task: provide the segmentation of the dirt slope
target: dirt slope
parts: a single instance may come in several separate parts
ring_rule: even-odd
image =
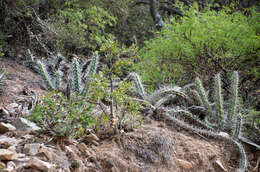
[[[239,154],[232,146],[217,140],[206,138],[198,134],[189,132],[179,127],[167,125],[165,122],[156,120],[151,117],[147,117],[143,126],[131,132],[109,136],[106,139],[102,139],[94,144],[84,140],[71,140],[60,143],[52,142],[52,138],[46,135],[39,135],[39,133],[14,131],[0,135],[23,140],[15,147],[16,153],[24,153],[26,157],[33,157],[25,153],[24,148],[26,144],[36,143],[40,144],[39,152],[33,156],[49,163],[55,165],[50,171],[65,171],[86,172],[90,171],[119,172],[205,172],[217,172],[224,171],[233,172],[238,168],[239,160]],[[6,82],[5,92],[0,97],[0,107],[4,107],[14,102],[19,102],[22,98],[26,98],[23,90],[32,91],[38,95],[44,94],[46,92],[43,88],[41,78],[29,69],[9,59],[0,58],[0,66],[8,71]],[[260,154],[260,151],[256,152],[253,148],[247,147],[246,151],[249,158],[249,171],[252,171]],[[40,171],[26,164],[17,171],[29,172],[30,171]],[[7,165],[10,161],[0,161],[0,166],[1,164]],[[8,146],[0,145],[0,148],[8,148]],[[56,155],[54,159],[50,156],[52,153]],[[254,170],[260,172],[259,167]]]

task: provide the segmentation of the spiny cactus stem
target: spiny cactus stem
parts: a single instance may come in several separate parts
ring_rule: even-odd
[[[74,57],[73,60],[73,78],[75,90],[78,94],[80,94],[81,88],[80,83],[81,85],[81,79],[79,65],[78,61],[76,57]]]
[[[232,135],[233,139],[237,140],[239,136],[241,128],[241,124],[242,120],[241,118],[241,114],[239,114],[238,113],[237,118],[235,125],[235,128],[233,132],[233,137]]]
[[[38,59],[37,64],[39,68],[40,72],[40,73],[48,88],[48,89],[52,90],[56,90],[55,89],[51,81],[49,74],[48,74],[44,64],[40,61]]]
[[[198,92],[201,100],[203,104],[203,105],[207,111],[209,116],[213,117],[213,112],[208,100],[205,90],[200,79],[198,78],[197,77],[195,83],[198,89]]]
[[[239,79],[238,72],[236,71],[234,71],[232,77],[231,93],[230,102],[230,106],[227,118],[227,120],[232,121],[232,120],[236,120],[236,116],[238,97],[238,83]]]
[[[191,113],[188,111],[180,109],[175,110],[174,108],[173,110],[169,110],[168,113],[171,114],[181,114],[186,116],[191,119],[192,119],[197,122],[197,123],[201,125],[207,129],[213,130],[215,129],[205,123],[201,121],[201,120],[196,117]]]
[[[99,60],[99,56],[97,52],[95,52],[88,67],[86,78],[84,89],[83,88],[82,94],[86,94],[87,93],[89,81],[91,76],[96,73],[96,71],[98,64]]]
[[[144,99],[145,99],[146,95],[145,88],[143,86],[140,76],[136,73],[132,72],[134,73],[130,73],[125,80],[128,80],[130,78],[133,80],[135,87],[136,90],[139,95]]]
[[[56,90],[58,90],[60,86],[61,82],[61,80],[62,72],[58,70],[56,73],[56,83],[55,81]]]
[[[223,128],[224,122],[224,116],[223,101],[222,95],[221,84],[221,79],[220,74],[217,74],[215,78],[215,97],[216,101],[217,117],[218,121],[219,119],[218,123],[220,126],[220,128]]]

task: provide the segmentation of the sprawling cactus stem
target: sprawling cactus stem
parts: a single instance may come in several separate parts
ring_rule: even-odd
[[[154,105],[155,104],[161,99],[164,97],[168,96],[169,94],[176,95],[180,96],[184,98],[187,98],[186,94],[185,94],[181,91],[181,87],[175,86],[173,87],[164,87],[158,90],[157,90],[148,96],[147,97],[146,99]]]
[[[217,117],[219,121],[218,122],[219,126],[220,124],[220,128],[223,128],[224,122],[224,117],[223,100],[222,96],[221,83],[221,79],[220,74],[217,74],[215,77],[215,97],[216,105]]]
[[[206,137],[212,138],[219,139],[226,141],[230,144],[234,145],[238,150],[240,155],[240,162],[238,172],[245,172],[247,167],[247,157],[245,151],[243,147],[240,143],[233,139],[228,136],[224,136],[219,133],[214,132],[197,128],[191,126],[180,120],[176,118],[175,118],[167,113],[165,113],[164,115],[163,113],[162,119],[174,124],[187,130],[190,131],[201,134],[202,135]]]
[[[235,125],[235,129],[233,131],[233,137],[232,135],[233,139],[237,140],[239,136],[240,132],[242,119],[241,118],[241,114],[238,114],[237,117]]]
[[[213,128],[202,121],[198,118],[193,115],[193,114],[188,111],[181,109],[171,109],[173,110],[169,110],[168,113],[171,114],[181,114],[186,116],[191,119],[192,119],[197,122],[197,123],[201,125],[207,129],[213,130],[215,128]]]
[[[239,82],[238,72],[236,71],[235,70],[232,76],[231,94],[230,101],[230,106],[227,118],[227,119],[230,123],[232,120],[236,120],[237,109],[238,95],[238,80]]]
[[[136,73],[132,72],[134,73],[128,74],[130,75],[126,78],[130,78],[133,79],[136,90],[139,95],[144,99],[145,99],[146,95],[146,93],[141,80],[140,76]]]
[[[76,57],[74,57],[73,60],[73,79],[75,91],[79,94],[80,94],[81,90],[81,84],[80,86],[81,82],[81,79],[79,65],[78,61]]]
[[[39,60],[36,62],[39,68],[40,72],[40,73],[48,88],[48,89],[53,90],[55,89],[51,81],[49,74],[48,74],[44,64]]]
[[[62,72],[58,70],[56,73],[56,80],[55,84],[56,90],[59,90],[60,84],[61,86],[61,80]]]
[[[204,88],[200,79],[198,78],[197,77],[195,83],[198,89],[198,91],[200,96],[201,102],[202,100],[203,105],[207,111],[209,116],[213,117],[213,112],[209,102]]]
[[[240,160],[238,172],[245,172],[247,167],[247,161],[248,163],[247,158],[247,156],[243,147],[242,144],[233,139],[231,139],[233,142],[237,147],[239,151],[240,156]]]
[[[99,60],[99,57],[98,52],[95,52],[93,55],[92,59],[88,67],[87,71],[85,84],[84,88],[82,92],[84,94],[87,92],[88,88],[89,80],[92,75],[95,74],[98,64]]]

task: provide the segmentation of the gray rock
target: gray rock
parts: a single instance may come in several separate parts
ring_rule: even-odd
[[[1,146],[5,146],[9,147],[10,146],[14,146],[21,142],[23,140],[13,138],[7,137],[3,135],[1,136],[0,137],[0,144]]]
[[[0,122],[0,134],[6,133],[7,132],[16,130],[16,129],[13,125],[6,123]]]
[[[23,153],[30,155],[36,155],[38,152],[41,145],[42,144],[36,143],[32,143],[34,144],[25,144],[24,146]]]
[[[56,162],[54,163],[65,168],[69,169],[71,165],[71,164],[68,159],[65,152],[61,151],[59,151],[56,149],[55,149],[48,147],[42,145],[39,151],[39,153],[43,153],[47,158],[50,162]]]
[[[18,129],[16,130],[29,131],[37,131],[41,129],[42,128],[38,127],[35,123],[29,121],[24,118],[20,118],[16,120],[14,124],[14,126]]]

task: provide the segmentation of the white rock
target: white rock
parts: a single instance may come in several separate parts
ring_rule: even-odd
[[[12,172],[16,170],[16,166],[14,162],[11,161],[7,163],[7,166],[6,171],[8,171]]]
[[[215,169],[216,171],[220,171],[227,172],[227,171],[223,165],[220,160],[216,160],[216,162],[215,162],[218,168],[221,168],[219,170]]]

